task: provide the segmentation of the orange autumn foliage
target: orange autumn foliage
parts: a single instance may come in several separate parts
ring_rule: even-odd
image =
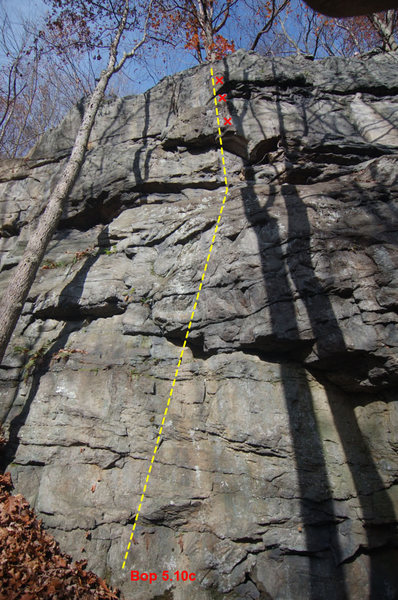
[[[156,7],[156,14],[151,23],[158,29],[165,27],[169,32],[170,39],[175,43],[178,38],[183,38],[183,47],[187,50],[191,51],[199,62],[203,62],[202,51],[207,59],[221,59],[229,53],[235,51],[235,44],[219,33],[229,17],[229,10],[236,0],[206,0],[202,3],[197,0],[186,0],[181,3],[177,3],[173,0],[158,0]]]

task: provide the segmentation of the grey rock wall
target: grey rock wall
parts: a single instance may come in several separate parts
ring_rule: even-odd
[[[398,55],[313,61],[297,58],[269,60],[252,53],[238,52],[215,65],[215,72],[224,77],[228,103],[222,110],[232,115],[233,126],[222,135],[230,190],[215,245],[126,569],[120,570],[222,199],[224,186],[208,65],[165,79],[146,94],[105,102],[92,134],[86,160],[24,310],[1,372],[1,416],[9,439],[1,465],[11,471],[18,492],[25,495],[66,550],[136,600],[161,599],[361,600],[398,598],[397,545],[398,472],[397,449],[397,336]],[[83,104],[70,113],[56,130],[47,133],[28,157],[0,165],[2,290],[68,156],[84,108]],[[162,582],[162,570],[195,572],[196,583]],[[129,581],[130,569],[159,574],[154,584]]]

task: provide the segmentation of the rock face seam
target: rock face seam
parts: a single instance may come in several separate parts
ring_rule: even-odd
[[[8,439],[1,465],[11,470],[16,487],[31,503],[65,550],[122,589],[127,599],[142,600],[166,596],[175,600],[329,600],[395,599],[398,593],[396,513],[398,504],[397,408],[398,137],[397,54],[317,61],[295,58],[271,59],[240,51],[217,64],[228,84],[228,111],[234,125],[223,132],[223,153],[229,181],[228,204],[213,250],[166,419],[161,420],[186,333],[187,314],[191,314],[219,211],[219,193],[223,176],[208,85],[208,68],[200,66],[162,81],[146,94],[105,102],[98,116],[86,161],[31,293],[0,375],[0,409]],[[63,165],[82,115],[76,108],[56,130],[46,134],[26,161],[14,161],[0,168],[1,253],[0,290],[4,288]],[[197,581],[188,587],[168,582],[129,582],[120,568],[158,434],[162,426],[161,464],[154,488],[148,487],[129,557],[135,570],[185,570],[197,573]]]
[[[156,454],[160,444],[163,429],[175,386],[178,377],[179,369],[183,359],[185,349],[196,310],[209,262],[224,208],[228,192],[228,182],[222,145],[222,137],[220,127],[220,121],[218,116],[217,99],[213,71],[212,67],[210,71],[212,82],[216,116],[218,125],[220,149],[223,167],[225,186],[225,194],[223,198],[208,253],[201,278],[198,291],[196,295],[190,319],[176,369],[161,423],[158,432],[156,442],[149,466],[148,471],[138,507],[135,517],[133,526],[122,565],[122,571],[125,567],[126,563],[131,546],[134,540],[134,534],[147,488]]]

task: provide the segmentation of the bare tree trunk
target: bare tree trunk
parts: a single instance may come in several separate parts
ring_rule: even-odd
[[[102,73],[86,108],[83,119],[77,134],[71,155],[58,183],[50,197],[49,201],[34,233],[30,238],[22,258],[11,279],[0,304],[0,363],[3,358],[7,347],[43,257],[60,220],[65,202],[74,184],[84,160],[87,145],[96,115],[110,78],[114,73],[120,70],[127,59],[133,57],[136,51],[145,41],[148,19],[146,23],[143,37],[131,52],[125,54],[116,66],[117,51],[122,34],[125,28],[129,10],[129,2],[126,0],[124,13],[110,48],[108,66]]]
[[[395,40],[394,33],[394,28],[396,15],[394,10],[390,10],[382,16],[386,17],[384,20],[376,14],[370,15],[368,17],[370,21],[379,34],[382,40],[382,44],[384,52],[394,51],[398,49],[398,46]]]
[[[270,31],[280,13],[290,4],[290,0],[285,0],[277,6],[276,0],[272,0],[272,11],[268,19],[262,28],[257,34],[249,50],[255,50],[256,47],[262,36],[266,33]]]
[[[204,32],[204,43],[206,54],[206,58],[209,62],[213,62],[215,60],[214,39],[214,31],[212,25],[213,8],[211,4],[207,3],[206,0],[197,0],[197,9],[198,19],[203,32]]]
[[[48,245],[56,229],[63,211],[64,202],[68,195],[82,166],[89,137],[96,115],[110,76],[108,69],[103,72],[91,98],[75,141],[71,156],[53,193],[34,233],[30,238],[22,258],[4,294],[0,307],[0,362],[3,358],[7,346],[22,310],[24,304]]]
[[[288,33],[285,27],[285,21],[283,21],[280,17],[279,22],[280,25],[285,37],[291,45],[295,48],[297,55],[301,55],[305,53],[301,50],[301,49],[298,44]]]
[[[36,60],[33,67],[32,72],[32,82],[28,89],[29,93],[29,98],[27,99],[26,106],[25,114],[23,119],[19,126],[19,131],[16,138],[14,143],[14,147],[12,151],[11,158],[15,158],[17,155],[20,148],[21,139],[26,129],[29,117],[32,110],[32,106],[36,95],[38,83],[38,61]]]

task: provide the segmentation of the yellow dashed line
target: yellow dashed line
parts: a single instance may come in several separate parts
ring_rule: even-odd
[[[182,360],[190,331],[196,310],[199,298],[213,246],[215,240],[228,192],[228,184],[224,156],[219,118],[218,119],[219,112],[217,106],[217,95],[215,87],[213,68],[210,69],[211,75],[214,99],[218,128],[220,149],[223,167],[225,186],[225,194],[223,198],[209,251],[203,271],[190,320],[187,329],[174,378],[171,387],[160,427],[159,428],[156,443],[152,455],[139,505],[137,511],[129,542],[122,566],[123,570],[125,567],[137,523],[148,482],[157,451],[161,440],[161,436],[166,417],[173,393],[178,373]]]

